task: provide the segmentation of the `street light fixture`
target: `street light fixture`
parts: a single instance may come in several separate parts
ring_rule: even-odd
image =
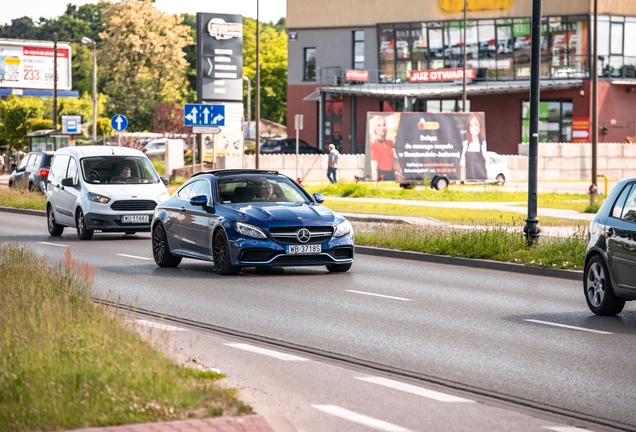
[[[93,113],[92,136],[92,140],[95,141],[97,140],[97,71],[96,48],[96,42],[88,37],[82,37],[81,41],[83,44],[87,44],[92,43],[93,45],[93,90],[92,94],[93,104]]]

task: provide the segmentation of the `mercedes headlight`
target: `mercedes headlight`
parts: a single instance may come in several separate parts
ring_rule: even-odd
[[[335,237],[339,237],[352,233],[353,231],[352,225],[346,220],[337,225],[336,230],[334,235]]]
[[[255,238],[266,239],[267,237],[263,231],[259,228],[253,225],[248,224],[240,222],[235,222],[235,229],[240,233],[247,236]]]
[[[111,199],[108,197],[97,194],[92,193],[88,193],[88,199],[91,201],[103,204],[107,204]]]

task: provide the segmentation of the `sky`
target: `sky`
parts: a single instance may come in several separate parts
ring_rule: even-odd
[[[256,18],[256,4],[259,3],[259,20],[266,22],[276,22],[282,17],[286,16],[286,0],[155,0],[155,6],[164,12],[177,14],[184,13],[196,14],[198,12],[209,12],[239,14]],[[63,14],[68,3],[78,6],[89,3],[97,3],[97,0],[4,0],[0,12],[0,24],[9,24],[12,19],[28,16],[37,21],[40,17],[49,18],[56,18]]]

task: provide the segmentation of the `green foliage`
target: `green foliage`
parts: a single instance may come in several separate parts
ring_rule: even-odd
[[[25,123],[25,127],[28,132],[32,132],[42,130],[49,130],[53,128],[52,120],[46,119],[39,119],[34,118],[28,119]]]
[[[114,130],[112,129],[110,119],[105,117],[99,117],[97,120],[97,135],[100,136],[106,135],[107,136],[111,136],[114,134]],[[89,130],[92,134],[92,120],[89,124]]]
[[[31,192],[27,190],[23,190],[10,188],[0,189],[0,206],[37,210],[45,210],[46,206],[46,199],[45,195],[39,192]]]
[[[42,118],[43,110],[43,103],[41,99],[29,97],[16,97],[12,95],[5,101],[0,101],[0,118],[4,124],[0,132],[0,137],[16,148],[20,149],[25,148],[28,144],[26,121],[29,119],[37,119]]]
[[[62,263],[52,264],[35,254],[32,250],[13,245],[0,244],[0,332],[3,336],[0,346],[0,431],[61,430],[125,424],[176,420],[224,415],[238,415],[250,413],[251,409],[237,400],[233,391],[219,388],[214,382],[223,376],[215,373],[190,370],[172,363],[141,338],[121,317],[95,305],[89,296],[95,271],[89,265],[73,259],[69,248]]]

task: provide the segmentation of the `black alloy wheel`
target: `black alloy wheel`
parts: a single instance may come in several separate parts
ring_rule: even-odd
[[[49,204],[47,207],[47,223],[49,234],[52,236],[61,236],[64,230],[64,226],[57,224],[53,212],[52,208]]]
[[[348,264],[340,264],[326,265],[327,270],[330,272],[337,273],[342,272],[346,272],[351,268],[352,264],[350,263]]]
[[[80,240],[90,240],[93,236],[93,232],[88,229],[86,224],[86,220],[83,211],[80,209],[78,209],[76,217],[77,235]]]
[[[240,273],[240,267],[231,265],[229,243],[225,233],[221,228],[214,234],[213,245],[213,259],[216,271],[220,275],[234,275]]]
[[[154,260],[159,267],[177,267],[183,258],[172,255],[170,252],[165,229],[161,223],[157,223],[153,229],[152,236],[152,247]]]
[[[505,183],[505,176],[502,174],[498,174],[496,178],[496,184],[499,186],[503,186]]]
[[[584,274],[584,291],[587,304],[591,311],[596,315],[609,316],[616,315],[621,312],[625,304],[625,300],[616,296],[613,291],[609,272],[603,258],[597,254],[587,263]]]

